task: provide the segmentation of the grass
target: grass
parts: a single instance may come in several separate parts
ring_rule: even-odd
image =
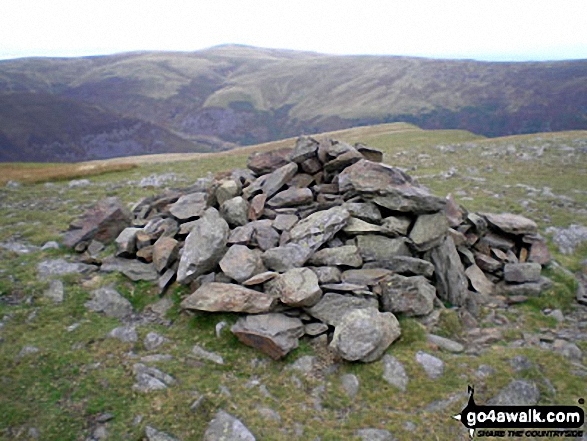
[[[577,367],[557,353],[536,348],[510,348],[509,343],[520,338],[524,332],[539,332],[559,326],[541,312],[545,308],[560,308],[567,314],[573,312],[574,281],[562,271],[552,268],[545,273],[555,282],[552,290],[505,313],[516,326],[504,333],[503,339],[477,356],[444,352],[427,344],[424,327],[414,318],[400,318],[402,337],[387,351],[402,361],[411,380],[405,393],[383,381],[383,363],[340,363],[335,373],[322,380],[290,369],[289,365],[303,355],[320,355],[320,350],[305,340],[283,360],[277,362],[242,344],[227,330],[239,317],[233,314],[203,314],[188,317],[177,306],[190,290],[173,284],[168,294],[176,304],[166,316],[175,322],[170,327],[149,323],[138,324],[139,342],[126,344],[104,336],[121,322],[88,311],[84,306],[91,290],[102,285],[112,285],[140,311],[159,299],[151,283],[132,284],[122,276],[110,274],[92,282],[79,275],[64,278],[66,300],[59,306],[41,296],[49,282],[36,280],[36,263],[49,258],[70,258],[66,250],[35,251],[22,256],[0,248],[0,340],[0,440],[28,439],[28,430],[35,427],[43,440],[79,440],[90,436],[101,413],[115,416],[107,425],[110,440],[142,440],[146,424],[185,440],[200,440],[214,412],[221,408],[241,419],[259,440],[321,439],[326,440],[354,439],[355,430],[368,427],[387,429],[399,439],[467,439],[463,427],[450,418],[465,406],[467,384],[475,386],[477,403],[484,403],[514,378],[527,378],[537,383],[542,396],[540,404],[575,404],[585,391],[584,379],[572,373]],[[584,157],[571,158],[554,147],[584,140],[584,132],[487,140],[462,131],[425,132],[412,126],[394,124],[339,132],[337,138],[383,148],[388,163],[407,168],[439,196],[451,191],[467,207],[496,211],[516,211],[537,220],[542,231],[549,225],[587,224],[587,219],[577,207],[585,202],[584,195],[573,190],[585,190]],[[143,197],[162,192],[160,188],[142,188],[135,183],[145,176],[174,172],[179,180],[172,185],[187,185],[207,174],[244,166],[252,148],[171,162],[158,158],[139,158],[134,166],[87,177],[91,185],[70,188],[66,180],[79,177],[65,173],[48,186],[42,183],[23,183],[20,187],[0,189],[0,242],[13,239],[34,245],[57,239],[71,220],[101,197],[117,196],[130,205]],[[155,364],[179,382],[167,390],[145,395],[132,390],[135,380],[132,368],[142,356],[160,352],[174,356],[172,361]],[[414,357],[422,349],[445,361],[443,381],[429,379]],[[449,337],[466,336],[453,310],[446,310],[434,332]],[[531,162],[501,153],[513,143],[521,154],[542,143],[549,144],[542,157]],[[574,272],[587,257],[587,245],[571,256],[559,255],[550,243],[555,259]],[[224,366],[194,359],[190,352],[195,343],[224,357]],[[141,340],[152,330],[170,339],[170,343],[153,352],[146,351]],[[348,372],[357,376],[361,387],[353,400],[342,389],[340,376]],[[520,373],[513,372],[509,359],[522,354],[531,360],[533,367]],[[566,206],[558,206],[554,197],[542,193],[543,186],[574,199]],[[194,414],[189,407],[199,394],[205,397],[206,405]],[[495,372],[486,379],[475,374],[481,365],[490,366]],[[222,320],[228,323],[220,339],[215,336],[216,324]],[[38,353],[18,357],[24,346],[39,347]],[[519,201],[533,198],[535,211],[527,212]],[[282,420],[267,419],[261,408],[271,408]],[[264,150],[292,144],[289,140],[260,146]],[[457,163],[459,171],[450,178],[440,176]],[[57,165],[30,167],[42,175]],[[541,188],[534,196],[516,183]],[[79,327],[70,333],[66,327],[77,323]],[[21,300],[16,305],[1,299]],[[468,178],[485,178],[483,183]],[[586,352],[584,342],[577,343]],[[466,170],[475,166],[477,173]]]

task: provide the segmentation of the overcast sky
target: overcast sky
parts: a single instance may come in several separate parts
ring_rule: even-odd
[[[506,61],[573,59],[587,59],[587,0],[581,0],[364,0],[360,1],[302,0],[68,0],[0,0],[0,59],[30,56],[72,56],[106,54],[140,50],[192,51],[220,44],[235,43],[265,47],[304,50],[335,54],[380,54]]]

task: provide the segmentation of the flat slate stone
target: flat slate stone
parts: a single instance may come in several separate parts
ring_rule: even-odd
[[[289,270],[270,281],[266,285],[266,293],[280,298],[281,302],[287,305],[297,307],[305,307],[315,305],[320,299],[322,295],[322,291],[318,284],[318,279],[315,273],[308,268],[294,268]]]
[[[325,248],[314,253],[309,260],[309,263],[316,266],[338,266],[336,265],[347,266],[357,268],[362,266],[363,260],[357,247],[352,245],[344,246],[329,248]]]
[[[169,208],[169,212],[177,219],[184,221],[202,216],[208,207],[208,201],[209,197],[207,193],[203,192],[196,192],[198,193],[193,193],[182,196],[173,204]]]
[[[90,292],[91,300],[85,303],[86,308],[95,312],[100,312],[109,317],[122,318],[129,316],[133,311],[130,301],[121,295],[113,287],[103,287]]]
[[[519,235],[536,233],[538,228],[535,222],[525,217],[509,213],[494,214],[492,213],[480,213],[488,222],[491,225],[506,233]]]
[[[192,294],[183,300],[181,304],[182,308],[214,312],[243,312],[252,314],[266,312],[270,311],[276,303],[277,298],[267,294],[246,288],[239,285],[226,283],[212,282],[203,285]]]
[[[104,259],[101,268],[100,266],[100,271],[105,272],[120,272],[133,281],[153,281],[157,280],[159,276],[157,271],[152,263],[143,263],[137,260],[134,260],[112,257]]]
[[[319,211],[310,215],[304,219],[300,220],[290,231],[291,242],[306,248],[314,252],[318,250],[322,245],[334,237],[334,235],[344,228],[350,216],[348,211],[340,207],[334,207],[327,210]]]
[[[336,326],[345,314],[351,310],[356,309],[373,307],[377,308],[379,304],[376,298],[364,298],[347,295],[332,293],[326,293],[317,304],[304,310],[311,316],[321,321],[330,325]]]

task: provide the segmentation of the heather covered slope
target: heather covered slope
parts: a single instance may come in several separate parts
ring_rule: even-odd
[[[156,147],[143,146],[143,153],[181,151],[179,139],[171,140],[169,132],[180,137],[196,151],[202,146],[219,149],[280,139],[304,133],[315,133],[361,125],[395,121],[408,121],[424,128],[463,129],[488,136],[586,128],[585,107],[587,100],[587,61],[571,61],[530,63],[498,63],[383,56],[334,56],[303,52],[272,50],[241,46],[222,46],[190,53],[146,52],[72,59],[25,59],[0,62],[0,97],[16,102],[14,93],[47,94],[100,108],[97,115],[86,115],[82,124],[95,136],[101,112],[150,123],[167,131]],[[21,97],[23,118],[9,126],[6,120],[0,122],[1,144],[5,149],[23,151],[27,141],[23,136],[15,140],[7,133],[16,130],[24,134],[32,133],[29,120],[43,121],[44,115],[51,114],[55,102],[45,101],[33,112],[25,106],[30,99]],[[60,134],[61,127],[57,124],[40,141],[40,150],[46,149]],[[67,147],[51,153],[52,160],[67,160]],[[122,147],[119,156],[127,154]]]

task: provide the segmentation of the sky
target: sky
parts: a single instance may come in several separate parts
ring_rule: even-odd
[[[44,0],[0,0],[0,59],[34,56],[81,56],[147,50],[192,51],[222,44],[240,44],[271,48],[302,50],[333,54],[362,54],[420,56],[436,58],[461,58],[494,61],[513,61],[587,59],[587,2],[583,0],[379,0],[290,0]]]

